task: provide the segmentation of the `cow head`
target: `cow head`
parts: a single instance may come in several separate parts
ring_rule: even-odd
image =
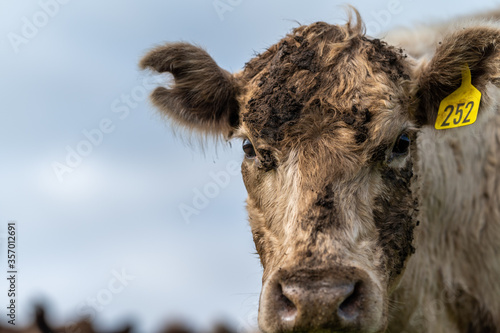
[[[248,194],[247,205],[253,238],[264,269],[258,324],[264,332],[308,331],[313,330],[380,332],[387,326],[389,298],[404,272],[407,261],[414,252],[414,229],[418,225],[417,132],[423,126],[433,126],[439,101],[460,85],[462,65],[468,63],[472,71],[474,85],[485,87],[498,70],[489,59],[498,36],[496,29],[464,29],[444,40],[431,61],[417,66],[402,50],[365,36],[361,20],[356,12],[357,20],[340,26],[320,22],[298,28],[245,65],[243,71],[233,75],[220,68],[204,50],[186,43],[173,43],[151,50],[140,63],[142,67],[173,74],[175,81],[170,88],[160,87],[151,94],[152,101],[162,112],[180,125],[199,132],[241,139],[245,156],[241,168]]]

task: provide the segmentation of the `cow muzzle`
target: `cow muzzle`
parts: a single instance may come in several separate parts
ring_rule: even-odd
[[[270,276],[268,280],[264,283],[261,295],[259,311],[259,326],[265,333],[284,332],[330,331],[355,332],[381,332],[386,326],[384,293],[367,273],[356,267],[336,267],[328,269],[320,270],[301,269],[297,270],[281,269]]]

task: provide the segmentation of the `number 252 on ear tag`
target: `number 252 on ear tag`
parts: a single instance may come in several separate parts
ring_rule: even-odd
[[[470,125],[476,121],[481,97],[481,92],[472,85],[471,80],[471,73],[467,64],[465,64],[462,69],[462,82],[460,87],[455,91],[441,101],[439,108],[435,126],[438,130],[458,127]]]

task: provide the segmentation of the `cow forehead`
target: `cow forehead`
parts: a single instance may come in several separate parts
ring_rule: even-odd
[[[337,26],[319,22],[311,25],[299,27],[265,52],[257,56],[246,64],[243,75],[248,83],[246,93],[241,100],[243,126],[249,137],[281,150],[285,147],[300,146],[308,142],[318,142],[318,137],[328,137],[350,152],[358,149],[363,150],[368,145],[379,144],[384,140],[383,136],[395,135],[390,131],[376,131],[382,126],[399,129],[409,116],[403,111],[409,104],[409,91],[410,71],[402,50],[388,46],[379,40],[366,38],[360,28],[356,30],[349,26]],[[393,126],[387,126],[391,121],[395,122]]]

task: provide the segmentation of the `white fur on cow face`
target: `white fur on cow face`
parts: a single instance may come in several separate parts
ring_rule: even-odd
[[[372,325],[378,329],[386,324],[388,308],[388,294],[397,286],[402,270],[390,280],[385,264],[384,250],[379,241],[378,227],[375,223],[373,211],[375,198],[384,195],[387,186],[382,178],[378,165],[361,168],[355,176],[346,180],[340,179],[336,181],[316,179],[316,188],[306,181],[310,170],[300,168],[298,159],[301,154],[292,149],[283,160],[278,160],[276,169],[270,172],[259,170],[254,159],[244,160],[242,167],[244,179],[249,193],[248,208],[254,239],[264,267],[263,286],[262,295],[265,295],[269,283],[273,283],[273,277],[276,272],[282,270],[319,269],[330,268],[334,269],[338,266],[355,267],[367,273],[372,284],[371,297],[380,299],[383,305],[376,309],[371,318]],[[312,242],[311,229],[303,224],[309,224],[313,227],[318,216],[315,203],[322,194],[315,190],[328,186],[335,195],[335,206],[330,213],[338,221],[339,225],[322,233]],[[382,167],[398,170],[411,166],[411,157],[403,156]],[[410,133],[410,124],[401,122],[401,130],[394,129],[394,133],[399,133],[405,128]],[[334,168],[336,165],[325,165],[324,168]],[[242,130],[238,135],[246,136]],[[396,202],[401,198],[393,198]],[[312,210],[314,216],[309,216]],[[265,318],[265,313],[260,316]]]

